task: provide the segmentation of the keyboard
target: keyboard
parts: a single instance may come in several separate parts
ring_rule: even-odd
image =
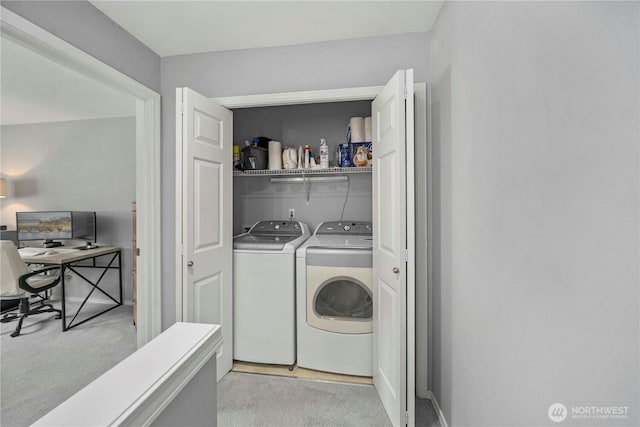
[[[20,256],[36,256],[45,254],[49,249],[47,248],[34,248],[28,247],[19,249]]]

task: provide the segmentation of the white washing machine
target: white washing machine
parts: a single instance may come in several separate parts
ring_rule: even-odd
[[[297,366],[311,369],[360,376],[372,376],[372,329],[373,324],[372,253],[372,226],[370,222],[352,221],[331,221],[320,224],[313,235],[296,252],[297,273]]]
[[[234,359],[242,361],[270,364],[294,365],[296,358],[295,305],[295,251],[310,235],[307,225],[297,221],[274,221],[259,221],[246,233],[234,237],[233,272],[234,297],[233,316]]]

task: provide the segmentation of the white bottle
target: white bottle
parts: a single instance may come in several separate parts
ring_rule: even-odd
[[[329,168],[329,151],[328,146],[325,139],[321,139],[320,142],[320,147],[319,151],[320,159],[320,167],[323,168]]]
[[[310,167],[310,148],[307,144],[304,149],[304,169],[309,169]]]

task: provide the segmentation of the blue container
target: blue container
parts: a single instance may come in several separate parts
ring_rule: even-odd
[[[343,143],[338,145],[338,167],[351,167],[353,166],[351,161],[350,148],[348,143]]]

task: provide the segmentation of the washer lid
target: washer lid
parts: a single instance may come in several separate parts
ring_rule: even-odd
[[[234,249],[270,250],[277,251],[282,250],[285,244],[297,239],[300,236],[261,235],[251,234],[242,234],[234,238]]]
[[[278,251],[282,253],[295,253],[295,251],[309,236],[309,231],[307,225],[299,221],[279,220],[272,220],[270,221],[261,221],[257,223],[246,233],[238,235],[234,237],[234,250],[243,251]]]

